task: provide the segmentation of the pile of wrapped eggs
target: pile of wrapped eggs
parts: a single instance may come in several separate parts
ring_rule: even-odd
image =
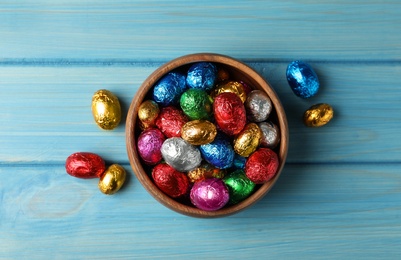
[[[149,172],[156,186],[167,195],[179,201],[184,201],[202,210],[213,211],[241,202],[252,194],[258,184],[266,183],[276,175],[280,164],[278,156],[275,150],[280,141],[280,131],[277,125],[272,122],[269,117],[274,108],[269,97],[264,91],[253,89],[244,82],[232,80],[227,69],[210,62],[196,62],[183,69],[178,69],[165,75],[155,84],[145,100],[139,105],[137,127],[141,130],[137,140],[138,153],[144,164],[148,165]]]

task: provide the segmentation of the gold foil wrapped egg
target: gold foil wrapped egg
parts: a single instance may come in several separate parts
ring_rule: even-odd
[[[225,171],[221,169],[215,167],[207,163],[203,163],[198,167],[188,172],[187,175],[189,179],[192,183],[203,180],[209,178],[223,178],[225,175]]]
[[[100,178],[98,185],[100,191],[105,194],[107,195],[111,195],[117,192],[123,185],[125,181],[126,177],[126,173],[125,169],[121,166],[117,164],[114,164],[109,167],[106,170]]]
[[[193,145],[202,145],[210,143],[215,139],[217,132],[216,126],[212,123],[210,121],[204,120],[195,120],[187,122],[182,128],[181,131],[181,136],[184,140]]]
[[[328,104],[323,103],[319,103],[310,107],[309,109],[305,111],[303,118],[303,121],[306,126],[311,127],[320,127],[326,124],[333,118],[334,112],[332,107]]]
[[[140,124],[139,124],[142,129],[143,130],[153,126],[155,126],[155,122],[160,112],[158,104],[152,100],[146,100],[139,106],[138,113],[138,117],[140,121]]]
[[[211,92],[210,96],[211,96],[214,100],[216,96],[224,92],[230,92],[236,94],[241,100],[243,104],[246,101],[247,97],[246,93],[242,84],[236,81],[230,81],[228,82],[218,86]]]
[[[111,92],[107,90],[102,89],[95,92],[92,98],[92,102],[91,106],[94,119],[97,125],[101,128],[105,130],[111,130],[118,126],[121,120],[121,107],[118,98]]]
[[[258,147],[260,143],[262,135],[262,133],[260,129],[256,123],[248,123],[244,128],[238,135],[234,140],[234,151],[238,154],[244,157],[247,157],[255,151]]]

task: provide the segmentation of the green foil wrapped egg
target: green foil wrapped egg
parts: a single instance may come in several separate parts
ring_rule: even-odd
[[[223,180],[224,182],[228,188],[230,196],[229,203],[230,204],[235,204],[240,202],[247,198],[253,191],[256,185],[252,181],[248,179],[244,171],[242,170],[237,170],[224,177]]]
[[[204,91],[199,89],[190,89],[183,93],[180,99],[180,105],[183,111],[191,120],[202,119],[209,119],[210,115],[212,111],[212,100],[208,94]]]

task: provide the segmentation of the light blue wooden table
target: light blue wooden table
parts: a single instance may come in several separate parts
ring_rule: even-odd
[[[3,1],[0,7],[0,259],[131,259],[136,258],[189,259],[400,259],[401,252],[401,2],[396,0],[282,1],[129,1],[125,0],[93,1],[88,0],[54,1],[39,0]],[[163,63],[180,56],[199,52],[213,52],[228,55],[243,61],[259,72],[276,90],[286,110],[290,129],[290,145],[287,163],[280,179],[269,194],[250,209],[226,218],[200,219],[180,215],[159,204],[141,186],[129,165],[125,144],[125,121],[114,131],[102,131],[94,124],[90,109],[91,96],[96,90],[104,88],[111,90],[120,98],[125,116],[130,102],[143,80]],[[64,168],[64,161],[72,152],[88,151],[100,154],[109,163],[120,163],[128,170],[129,178],[123,190],[113,196],[105,196],[97,190],[97,180],[80,180],[67,175]],[[321,90],[316,97],[305,101],[294,96],[285,80],[285,70],[288,63],[296,59],[305,60],[313,66],[321,80]],[[311,104],[327,102],[335,108],[335,118],[323,128],[311,129],[302,125],[301,115]]]

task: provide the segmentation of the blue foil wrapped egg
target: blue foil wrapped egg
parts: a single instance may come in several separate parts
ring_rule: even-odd
[[[230,168],[233,164],[235,153],[233,148],[229,141],[221,134],[217,134],[213,142],[203,145],[199,146],[200,151],[204,159],[211,164],[217,168],[221,169],[225,169]]]
[[[315,72],[312,67],[308,64],[302,61],[297,60],[290,63],[287,68],[286,74],[287,80],[292,90],[296,96],[306,99],[311,97],[315,95],[318,91],[320,86],[318,78]]]
[[[214,86],[217,79],[218,72],[217,68],[213,63],[207,62],[199,62],[194,64],[189,68],[189,69],[187,73],[186,82],[188,87],[191,88],[197,89],[201,89],[205,91],[210,91]]]
[[[174,105],[178,104],[181,96],[184,92],[186,90],[185,75],[180,73],[174,72],[170,72],[159,80],[155,85],[153,89],[153,100],[159,104],[165,106]]]

